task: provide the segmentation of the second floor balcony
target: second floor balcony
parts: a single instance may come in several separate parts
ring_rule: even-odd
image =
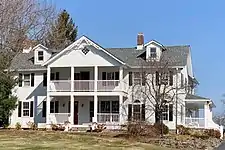
[[[127,86],[128,86],[124,81],[124,79],[123,68],[117,67],[79,67],[68,67],[62,68],[56,67],[58,68],[49,68],[50,72],[48,74],[50,77],[48,83],[48,91],[51,92],[119,92],[124,91],[122,92],[127,92]]]

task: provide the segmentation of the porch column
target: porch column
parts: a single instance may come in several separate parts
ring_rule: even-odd
[[[208,121],[210,109],[209,107],[209,103],[207,102],[205,102],[204,107],[204,116],[205,124],[205,128],[209,127],[208,126]]]
[[[94,66],[94,91],[97,92],[97,88],[98,74],[98,66]]]
[[[96,93],[94,96],[94,115],[93,122],[97,122],[97,118],[98,108],[98,98]]]
[[[124,90],[124,86],[123,77],[123,67],[120,67],[119,72],[119,78],[121,87],[119,87],[123,90]]]
[[[74,67],[71,67],[71,91],[74,92]]]
[[[73,124],[74,124],[74,96],[72,95],[70,95],[70,123]]]
[[[123,122],[123,95],[119,95],[119,121],[121,125]]]
[[[51,100],[49,92],[50,92],[50,81],[51,69],[48,65],[47,70],[47,89],[46,104],[46,108],[47,106],[46,111],[46,123],[47,125],[51,124],[50,119],[50,102]]]

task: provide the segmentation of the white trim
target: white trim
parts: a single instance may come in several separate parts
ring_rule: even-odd
[[[34,50],[38,48],[38,47],[42,47],[43,49],[47,50],[49,49],[41,44],[39,44],[35,46],[32,50]]]
[[[48,60],[41,65],[43,66],[47,65],[56,59],[60,56],[65,52],[72,49],[74,47],[79,44],[79,42],[83,41],[84,40],[88,42],[86,43],[90,43],[95,47],[101,50],[116,60],[122,64],[125,65],[125,63],[108,52],[103,48],[91,40],[85,36],[84,35],[81,37],[73,43],[57,54],[53,57]]]
[[[144,43],[144,47],[150,45],[151,44],[155,44],[159,46],[164,48],[164,46],[158,42],[154,40],[152,40],[150,41],[145,44]]]

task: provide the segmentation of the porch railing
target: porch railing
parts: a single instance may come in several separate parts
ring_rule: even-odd
[[[50,113],[50,122],[54,124],[63,124],[66,122],[64,121],[69,121],[70,113]]]
[[[121,90],[120,85],[120,81],[118,80],[98,80],[97,83],[97,90],[100,91],[117,91]]]
[[[101,123],[112,122],[119,122],[119,113],[98,113],[97,117],[97,121]]]
[[[50,86],[49,84],[50,91],[56,91],[54,92],[59,91],[71,91],[71,81],[69,80],[53,80],[55,81],[50,81]]]
[[[185,125],[191,127],[204,128],[205,126],[205,118],[196,118],[186,117],[185,120]]]
[[[74,91],[94,91],[94,80],[75,80],[74,83]]]

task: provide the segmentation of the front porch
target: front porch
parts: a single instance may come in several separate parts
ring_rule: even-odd
[[[50,104],[50,108],[48,107],[46,108],[50,110],[47,120],[46,124],[63,124],[67,121],[74,125],[82,125],[91,124],[92,122],[105,123],[109,123],[119,124],[120,122],[120,116],[119,114],[121,110],[120,109],[120,96],[96,96],[97,98],[97,106],[95,106],[95,96],[55,96],[50,98],[51,99]]]

